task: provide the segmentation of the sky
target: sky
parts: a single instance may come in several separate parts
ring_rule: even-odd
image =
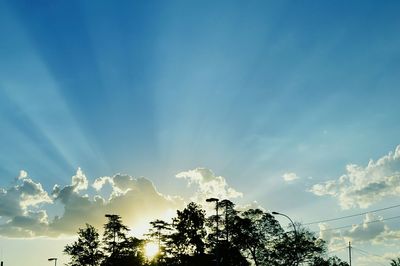
[[[0,0],[0,237],[1,259],[8,265],[24,265],[28,257],[33,266],[48,265],[47,257],[58,257],[60,265],[69,259],[62,255],[63,246],[71,242],[76,231],[87,222],[102,227],[105,213],[119,213],[136,236],[145,232],[148,221],[157,218],[169,219],[176,210],[192,200],[202,204],[210,196],[229,199],[241,206],[258,207],[287,214],[295,221],[306,223],[364,213],[347,219],[312,224],[308,226],[329,243],[330,253],[347,260],[346,244],[351,241],[354,248],[353,262],[359,266],[388,265],[388,259],[399,256],[400,226],[397,207],[375,212],[370,211],[400,205],[400,88],[400,1],[382,1],[172,1],[46,1]],[[278,218],[284,226],[288,220]],[[27,256],[20,256],[21,248]]]

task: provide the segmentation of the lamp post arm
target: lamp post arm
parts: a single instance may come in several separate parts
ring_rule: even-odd
[[[295,235],[295,238],[298,239],[298,235],[297,230],[295,224],[292,219],[288,216],[284,214],[280,214],[283,216],[287,218],[291,223],[293,227]]]
[[[291,223],[292,224],[295,235],[296,241],[298,238],[298,233],[294,222],[293,221],[288,215],[281,213],[276,212],[272,212],[272,214],[276,215],[280,215],[286,217]]]
[[[291,223],[292,224],[295,236],[295,241],[294,245],[296,249],[297,244],[296,243],[298,240],[298,234],[295,224],[289,216],[285,214],[276,212],[272,212],[273,215],[280,215],[286,217]],[[297,260],[298,260],[298,256],[296,252],[296,259],[295,263],[294,265],[296,266],[300,263]]]

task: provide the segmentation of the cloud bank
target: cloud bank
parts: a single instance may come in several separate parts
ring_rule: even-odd
[[[336,198],[343,209],[347,209],[356,207],[367,208],[372,204],[391,196],[398,196],[400,192],[400,145],[393,151],[375,161],[371,159],[365,167],[353,164],[346,165],[346,173],[335,180],[330,180],[323,183],[315,184],[310,190],[313,194],[320,196],[330,196]]]
[[[137,178],[123,174],[100,177],[91,182],[79,167],[75,175],[71,177],[71,183],[65,186],[55,185],[51,192],[45,191],[41,184],[29,177],[27,172],[22,171],[9,188],[0,188],[0,235],[7,237],[31,237],[46,236],[55,237],[75,234],[78,228],[83,227],[86,222],[101,229],[105,221],[104,214],[113,213],[121,215],[125,224],[132,228],[133,233],[139,234],[145,233],[150,221],[156,219],[167,219],[175,215],[175,210],[183,207],[186,202],[180,196],[171,196],[160,193],[149,179],[143,177]],[[203,203],[205,198],[210,197],[232,198],[241,196],[241,193],[228,186],[226,179],[220,176],[215,176],[212,171],[204,168],[199,168],[177,174],[176,178],[181,178],[187,181],[189,186],[194,186],[196,191],[191,199]],[[54,215],[54,209],[61,211],[62,215]]]

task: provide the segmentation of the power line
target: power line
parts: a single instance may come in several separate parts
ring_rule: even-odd
[[[365,212],[350,215],[334,218],[321,220],[307,223],[304,223],[304,225],[310,225],[325,222],[335,221],[338,220],[345,219],[358,216],[365,215],[365,214],[377,212],[386,210],[395,208],[400,207],[400,204],[396,205],[395,205],[383,208],[373,210]]]
[[[377,255],[367,251],[359,248],[357,247],[353,247],[353,249],[355,249],[361,252],[368,254],[370,256],[378,257],[381,258],[386,259],[386,258],[380,255]]]
[[[326,252],[327,254],[334,253],[339,251],[344,250],[348,248],[348,246],[344,246],[344,247],[336,249]]]
[[[378,256],[380,258],[384,258],[384,257],[372,254],[368,252],[362,250],[358,248],[352,248],[356,251],[362,255],[365,256],[369,257],[373,259],[375,257],[374,261],[376,261],[374,262],[380,265],[385,266],[386,266],[386,265],[378,261],[377,260]]]
[[[362,223],[356,224],[357,225],[369,224],[378,222],[385,221],[389,220],[396,219],[400,218],[400,214],[399,216],[396,216],[388,218],[376,220],[371,221]],[[339,227],[323,229],[318,232],[327,231],[336,230],[350,227],[354,226],[354,224],[350,225],[348,225]]]

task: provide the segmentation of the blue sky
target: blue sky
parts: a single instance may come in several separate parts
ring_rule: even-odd
[[[193,192],[183,181],[174,177],[179,173],[200,167],[211,169],[216,176],[223,176],[230,186],[244,194],[236,200],[244,204],[256,201],[265,208],[286,211],[302,222],[360,211],[360,205],[344,210],[335,196],[319,197],[310,192],[315,184],[337,179],[347,173],[346,166],[353,163],[366,168],[370,159],[377,160],[394,151],[399,144],[400,52],[400,3],[395,1],[208,1],[65,1],[0,1],[0,188],[12,187],[23,169],[50,194],[54,185],[68,186],[78,167],[82,168],[88,180],[92,182],[99,177],[123,173],[136,177],[144,176],[150,179],[161,193],[189,198]],[[399,203],[398,198],[390,195],[361,208],[383,207]],[[298,179],[286,183],[282,176],[286,173],[294,173]]]

